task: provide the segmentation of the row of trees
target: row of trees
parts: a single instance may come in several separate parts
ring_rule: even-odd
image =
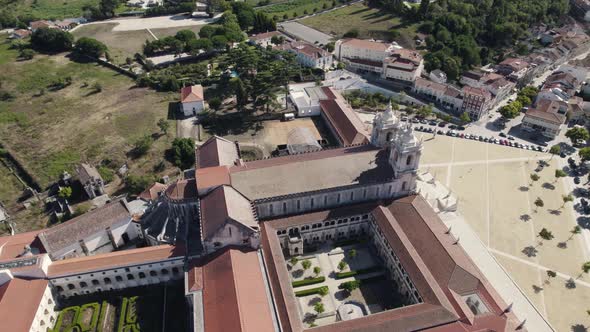
[[[505,120],[512,119],[518,116],[520,112],[523,107],[531,105],[538,93],[538,89],[533,86],[528,86],[519,91],[516,100],[502,107],[499,111]]]

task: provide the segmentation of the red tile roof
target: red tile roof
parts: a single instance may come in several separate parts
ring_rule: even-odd
[[[196,171],[196,182],[198,193],[209,188],[213,188],[222,185],[231,185],[231,179],[229,173],[229,168],[226,166],[220,166],[216,167],[198,168]]]
[[[200,200],[201,218],[201,233],[204,240],[213,237],[219,229],[227,222],[231,220],[238,225],[242,225],[249,228],[257,227],[258,225],[250,201],[230,186],[220,186],[208,194]]]
[[[242,251],[235,249],[225,249],[202,266],[203,304],[204,328],[207,332],[275,332],[273,320],[265,283],[257,251]]]
[[[49,278],[55,278],[63,276],[86,273],[89,272],[123,267],[161,261],[172,258],[180,258],[184,256],[184,248],[181,246],[160,245],[156,246],[133,249],[91,256],[75,258],[53,262],[49,267],[47,274]]]
[[[239,159],[237,148],[235,143],[223,138],[217,136],[213,136],[196,149],[196,168],[202,168],[218,166],[233,166],[237,159]]]
[[[140,198],[147,201],[151,201],[156,200],[159,196],[161,192],[162,192],[166,189],[166,185],[162,184],[158,182],[156,182],[140,194],[139,197]]]
[[[391,45],[387,43],[378,42],[370,40],[356,39],[347,39],[343,40],[342,45],[351,46],[357,48],[361,48],[374,50],[381,51],[385,52]]]
[[[198,195],[197,190],[196,179],[185,179],[183,180],[179,180],[168,187],[165,192],[166,196],[171,199],[176,200],[192,199],[196,199]]]
[[[368,134],[365,126],[358,116],[346,102],[342,96],[336,92],[332,91],[336,98],[332,100],[320,100],[320,106],[322,111],[331,126],[336,132],[343,145],[359,144],[368,143]]]
[[[44,293],[48,285],[48,281],[43,279],[29,280],[19,278],[15,278],[0,286],[0,330],[5,331],[24,332],[30,330]]]
[[[250,36],[250,40],[257,41],[262,39],[266,39],[271,38],[274,36],[279,36],[283,35],[279,32],[277,31],[269,31],[271,32],[267,32],[254,35]]]
[[[42,231],[41,230],[29,232],[16,234],[12,236],[6,236],[0,237],[0,260],[4,260],[16,258],[24,252],[24,247],[28,245],[35,248],[39,249],[41,253],[45,252],[43,246],[36,236]]]
[[[192,85],[194,86],[183,87],[181,90],[181,103],[185,103],[202,101],[204,100],[203,87],[200,85]]]

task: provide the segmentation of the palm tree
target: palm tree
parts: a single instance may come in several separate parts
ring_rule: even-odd
[[[540,178],[541,177],[537,174],[535,173],[531,173],[533,174],[530,174],[530,178],[532,181],[530,185],[528,186],[532,186],[534,183],[535,182],[539,180]]]
[[[561,150],[561,147],[559,145],[555,145],[551,147],[549,152],[552,154],[551,159],[552,159],[554,155],[560,154]]]
[[[557,182],[557,181],[559,178],[567,176],[567,174],[562,170],[559,169],[555,170],[555,179],[554,183]]]
[[[537,209],[544,206],[544,202],[543,201],[539,196],[535,201],[534,203],[537,208],[536,210],[535,208],[535,213],[539,210]]]
[[[561,207],[561,209],[563,209],[566,203],[571,202],[573,202],[574,198],[571,194],[567,195],[563,195],[562,197],[563,203]]]
[[[546,271],[547,275],[547,279],[545,283],[548,284],[550,284],[550,280],[551,278],[555,278],[557,275],[556,271],[548,270]]]
[[[567,241],[571,240],[574,236],[581,233],[581,227],[577,225],[570,231],[571,234]]]
[[[577,279],[581,278],[584,273],[588,274],[590,271],[590,261],[586,262],[582,265],[582,273],[575,279]]]
[[[551,231],[547,230],[546,228],[542,228],[542,229],[538,234],[538,236],[542,238],[543,240],[547,240],[548,241],[553,239],[554,237],[554,236]]]

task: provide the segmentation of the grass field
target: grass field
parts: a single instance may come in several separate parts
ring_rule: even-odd
[[[189,30],[194,32],[197,36],[198,38],[198,33],[203,26],[204,25],[197,25],[195,26],[176,27],[168,28],[151,29],[152,33],[158,37],[159,38],[163,38],[163,37],[175,35],[178,31],[183,30]]]
[[[324,5],[328,8],[332,8],[332,0],[296,0],[292,1],[279,3],[259,9],[259,11],[266,13],[272,17],[277,16],[279,20],[283,20],[285,14],[289,18],[297,17],[305,15],[315,13],[313,12],[324,10]]]
[[[133,57],[134,54],[142,51],[145,40],[153,41],[154,39],[150,33],[146,30],[128,31],[111,31],[116,25],[116,23],[109,23],[107,24],[99,24],[85,25],[73,31],[74,38],[87,37],[94,38],[102,42],[108,47],[110,55],[114,58],[116,62],[120,63],[124,62],[127,57]],[[161,36],[154,32],[160,38]]]
[[[346,7],[301,20],[300,23],[316,29],[339,38],[348,31],[356,28],[359,32],[359,38],[371,38],[391,41],[394,40],[404,47],[413,48],[415,47],[413,39],[416,33],[417,25],[404,25],[400,18],[392,15],[381,12],[378,9],[370,8],[361,3],[357,3]],[[391,30],[399,32],[398,37]]]
[[[16,61],[16,51],[10,50],[4,40],[0,40],[0,59],[7,60],[0,63],[0,80],[3,90],[11,92],[16,97],[12,101],[0,103],[0,141],[21,160],[25,167],[44,187],[56,179],[63,170],[73,173],[74,168],[81,160],[96,164],[109,159],[117,167],[127,162],[132,174],[153,174],[153,167],[163,160],[164,150],[170,147],[174,135],[159,136],[157,122],[160,118],[168,118],[170,106],[178,99],[176,93],[160,93],[144,88],[135,88],[132,79],[92,63],[85,64],[73,62],[63,55],[47,56],[38,54],[32,61]],[[147,155],[137,159],[130,158],[128,154],[137,139],[145,135],[154,135],[154,143]],[[16,193],[21,189],[2,180],[1,199],[11,210],[16,209]],[[48,87],[55,78],[72,77],[72,84],[64,89],[52,91]],[[176,132],[175,121],[170,121],[169,133]],[[95,92],[93,86],[98,83],[102,86],[102,92]],[[167,169],[157,175],[170,174],[170,165],[166,163]],[[108,191],[117,191],[114,183]],[[0,176],[7,178],[2,170]]]
[[[5,0],[0,0],[0,8],[12,10],[17,16],[25,15],[27,16],[31,16],[37,19],[59,19],[82,16],[83,12],[82,8],[86,5],[91,5],[96,6],[100,2],[97,0],[19,0],[15,1]]]

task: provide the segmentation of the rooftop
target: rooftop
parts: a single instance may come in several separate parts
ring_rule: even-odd
[[[240,166],[234,166],[230,170],[231,185],[251,200],[274,197],[291,194],[321,190],[363,183],[384,181],[393,176],[393,171],[387,160],[387,151],[376,148],[369,145],[361,145],[327,150],[247,162]]]
[[[388,50],[391,46],[390,44],[376,41],[372,40],[354,39],[347,39],[343,40],[342,45],[344,45],[359,48],[364,48],[378,51],[382,51],[384,52]]]
[[[192,85],[194,86],[183,87],[181,90],[181,103],[186,103],[204,101],[204,97],[203,88],[201,85]]]
[[[0,261],[21,257],[19,256],[23,254],[25,246],[29,246],[36,249],[42,253],[45,251],[37,236],[41,231],[42,230],[35,231],[17,234],[10,236],[6,236],[0,237]]]
[[[252,207],[250,201],[233,188],[229,186],[220,186],[208,194],[200,200],[201,212],[201,231],[203,239],[207,239],[213,237],[219,228],[227,221],[232,221],[238,224],[251,228],[258,228],[258,223]]]
[[[29,280],[16,277],[0,286],[0,319],[3,331],[29,331],[42,298],[48,284],[47,280],[43,279]]]
[[[223,138],[217,136],[213,136],[196,149],[196,168],[202,168],[225,165],[228,166],[233,166],[236,160],[239,159],[237,148],[235,143]]]
[[[93,235],[97,232],[113,226],[131,220],[131,215],[126,205],[125,199],[119,199],[60,224],[40,232],[38,236],[48,253],[52,254],[69,246],[76,243],[80,240]]]

